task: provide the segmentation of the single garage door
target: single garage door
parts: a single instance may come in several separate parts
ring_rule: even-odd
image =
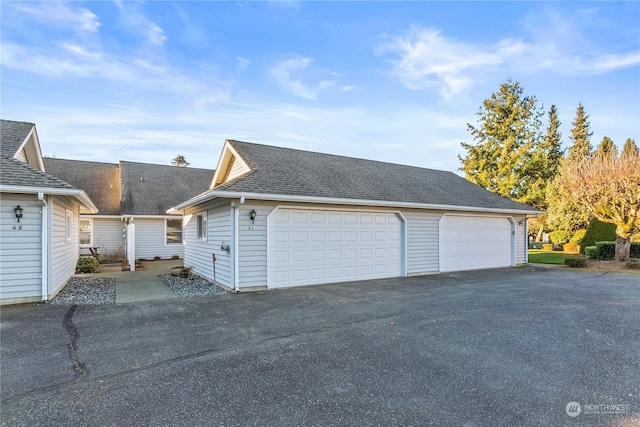
[[[274,288],[391,277],[399,277],[402,273],[402,221],[396,214],[388,213],[284,209],[277,209],[270,216],[268,222],[268,288]]]
[[[452,215],[444,215],[440,221],[440,271],[457,271],[512,266],[513,242],[512,224],[508,218],[500,217],[483,217]]]

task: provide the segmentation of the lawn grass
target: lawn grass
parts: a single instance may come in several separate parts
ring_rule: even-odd
[[[564,252],[552,251],[536,250],[532,249],[528,251],[528,263],[553,264],[557,264],[561,265],[564,264],[566,254]]]

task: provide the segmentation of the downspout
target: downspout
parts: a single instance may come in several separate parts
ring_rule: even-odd
[[[245,196],[241,196],[238,203],[233,205],[234,211],[234,218],[232,242],[233,254],[234,283],[234,291],[239,293],[239,253],[238,249],[239,237],[239,207],[244,204],[245,200]]]
[[[45,302],[48,300],[48,284],[49,280],[48,275],[49,262],[48,255],[48,206],[43,192],[38,192],[38,200],[42,202],[41,221],[42,219],[41,232],[42,236],[41,249],[41,267],[42,271],[41,278],[41,293],[42,301]]]

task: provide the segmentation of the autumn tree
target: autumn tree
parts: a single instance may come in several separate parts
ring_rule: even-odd
[[[620,261],[628,261],[630,250],[631,238],[640,232],[640,156],[627,155],[622,157],[608,156],[600,156],[586,157],[580,160],[572,162],[565,162],[561,172],[561,180],[566,188],[566,194],[572,203],[588,212],[593,217],[603,222],[611,223],[616,225],[616,251],[615,260]]]
[[[536,105],[536,97],[523,95],[523,89],[518,82],[507,80],[490,98],[485,99],[477,114],[479,118],[477,126],[466,124],[476,144],[462,143],[462,147],[466,150],[466,156],[458,156],[467,179],[472,182],[502,196],[537,207],[544,207],[544,188],[556,169],[553,165],[556,154],[548,153],[555,150],[556,139],[543,139],[540,131],[542,111]]]
[[[171,160],[171,164],[175,166],[181,167],[185,167],[190,165],[190,164],[182,154],[178,154],[175,158]]]
[[[621,153],[621,157],[633,156],[637,156],[640,154],[637,146],[634,140],[630,138],[628,138],[625,143],[623,147],[623,149]]]

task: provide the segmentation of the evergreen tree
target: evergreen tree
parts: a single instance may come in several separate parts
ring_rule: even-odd
[[[621,157],[628,157],[626,156],[637,157],[639,154],[639,150],[634,140],[630,138],[628,138],[625,143],[623,149],[621,153]]]
[[[590,140],[592,133],[590,130],[589,116],[584,112],[584,108],[580,102],[577,108],[575,120],[572,122],[573,128],[572,127],[570,138],[573,142],[573,143],[568,152],[568,157],[571,161],[578,160],[591,155],[592,151],[592,146]]]
[[[544,206],[544,187],[546,183],[537,170],[550,161],[550,157],[544,154],[546,141],[541,136],[540,132],[542,111],[536,105],[536,98],[532,96],[523,96],[523,89],[518,82],[507,80],[489,99],[485,99],[478,113],[478,127],[467,123],[467,128],[473,137],[476,145],[461,143],[467,154],[459,158],[467,179],[495,193],[522,203],[538,206]],[[548,168],[543,166],[545,173]]]
[[[171,164],[180,167],[185,167],[190,165],[190,164],[182,154],[178,154],[177,157],[171,160]]]
[[[611,157],[609,156],[617,157],[617,148],[611,138],[604,136],[601,142],[594,153],[594,157],[595,156]]]

